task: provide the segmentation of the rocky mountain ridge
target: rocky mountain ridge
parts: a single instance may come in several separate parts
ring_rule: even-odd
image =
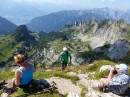
[[[108,8],[96,8],[98,9],[79,10],[63,11],[58,12],[49,14],[44,16],[37,17],[33,19],[29,22],[27,24],[28,28],[32,31],[39,31],[37,32],[43,31],[45,32],[58,31],[63,28],[64,28],[66,24],[67,25],[74,24],[76,20],[77,21],[89,21],[93,19],[98,19],[96,20],[101,21],[107,19],[118,20],[122,20],[120,19],[124,20],[124,21],[129,23],[130,22],[129,17],[130,19],[130,12],[129,10],[125,11],[121,10],[117,10]]]

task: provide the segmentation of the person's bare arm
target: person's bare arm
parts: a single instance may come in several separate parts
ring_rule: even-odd
[[[16,71],[15,74],[15,85],[18,86],[20,85],[20,80],[21,72],[20,71]]]
[[[108,82],[109,81],[112,79],[114,70],[115,70],[115,68],[111,68],[111,69],[107,78]]]

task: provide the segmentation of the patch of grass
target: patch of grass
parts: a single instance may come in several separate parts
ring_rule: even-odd
[[[99,80],[101,78],[103,78],[101,77],[105,74],[103,73],[97,72],[89,77],[94,80]]]
[[[81,73],[85,73],[89,71],[87,71],[88,65],[81,65],[79,66],[71,66],[67,68],[66,69],[67,72],[72,72]]]
[[[76,76],[71,76],[65,73],[66,72],[63,73],[59,72],[55,72],[54,76],[55,76],[68,79],[72,80],[74,82],[79,80],[80,79]]]
[[[4,71],[6,70],[1,70],[0,73],[0,80],[7,80],[13,78],[14,74],[14,72],[9,71],[11,70],[8,70]]]
[[[54,71],[56,70],[52,71],[38,71],[34,72],[34,79],[44,79],[52,77],[59,77],[69,79],[73,81],[75,81],[79,80],[79,78],[75,76],[71,76],[69,75],[65,72],[59,71]],[[10,79],[14,77],[14,72],[12,72],[9,70],[1,70],[0,73],[0,80],[6,80]]]
[[[34,74],[34,79],[43,79],[48,78],[53,76],[53,75],[52,71],[47,71],[49,72],[45,71],[42,72],[42,71],[37,72],[37,70]]]
[[[106,60],[96,60],[98,61],[94,61],[92,64],[94,65],[88,67],[88,71],[92,72],[93,71],[97,71],[98,73],[98,69],[99,70],[101,66],[106,65],[110,65],[115,66],[113,65],[117,64],[112,61]]]
[[[75,76],[71,76],[66,73],[67,72],[57,71],[43,71],[45,72],[39,71],[41,72],[36,72],[34,73],[34,77],[35,79],[39,79],[44,78],[42,79],[53,77],[59,77],[69,79],[73,81],[74,82],[79,80],[79,78]]]
[[[28,93],[24,93],[22,89],[18,88],[20,89],[16,90],[18,91],[9,96],[12,97],[60,97],[58,91],[55,91],[51,93],[47,92],[49,93],[43,93],[42,91],[40,92],[30,94]]]
[[[80,96],[83,97],[85,97],[85,95],[88,90],[85,86],[80,86],[81,88],[81,92]]]
[[[115,66],[116,63],[112,62],[114,61],[104,60],[97,60],[93,62],[91,66],[88,66],[87,71],[90,72],[90,75],[89,75],[91,79],[99,79],[103,77],[107,77],[109,73],[109,71],[101,72],[99,72],[100,67],[104,65],[108,65]]]
[[[18,90],[14,93],[9,96],[12,97],[19,97],[17,96],[21,97],[19,96],[22,95],[24,96],[20,96],[22,97],[27,97],[25,96],[24,95],[27,95],[27,93],[24,93],[22,89],[18,88]]]

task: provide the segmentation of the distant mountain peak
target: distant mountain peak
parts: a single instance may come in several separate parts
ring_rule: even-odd
[[[2,17],[0,17],[0,34],[8,34],[6,33],[13,32],[16,28],[17,26],[8,20]]]

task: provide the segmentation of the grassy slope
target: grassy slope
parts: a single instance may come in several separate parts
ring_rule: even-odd
[[[9,35],[5,36],[0,36],[0,62],[5,61],[6,61],[11,58],[16,49],[17,48],[21,47],[22,42],[15,44],[15,41],[13,36],[12,35]]]
[[[9,35],[5,36],[0,36],[0,62],[3,61],[9,60],[8,59],[11,55],[11,54],[13,51],[12,52],[13,46],[9,45],[13,40],[13,38]]]
[[[10,35],[2,36],[0,36],[0,63],[3,62],[8,62],[10,59],[11,61],[14,54],[16,51],[16,49],[21,48],[24,43],[25,42],[21,40],[20,42],[16,42],[15,37],[14,39],[14,35],[13,37],[11,33]],[[36,49],[33,47],[32,49],[27,52],[30,57],[33,53],[34,53]]]

